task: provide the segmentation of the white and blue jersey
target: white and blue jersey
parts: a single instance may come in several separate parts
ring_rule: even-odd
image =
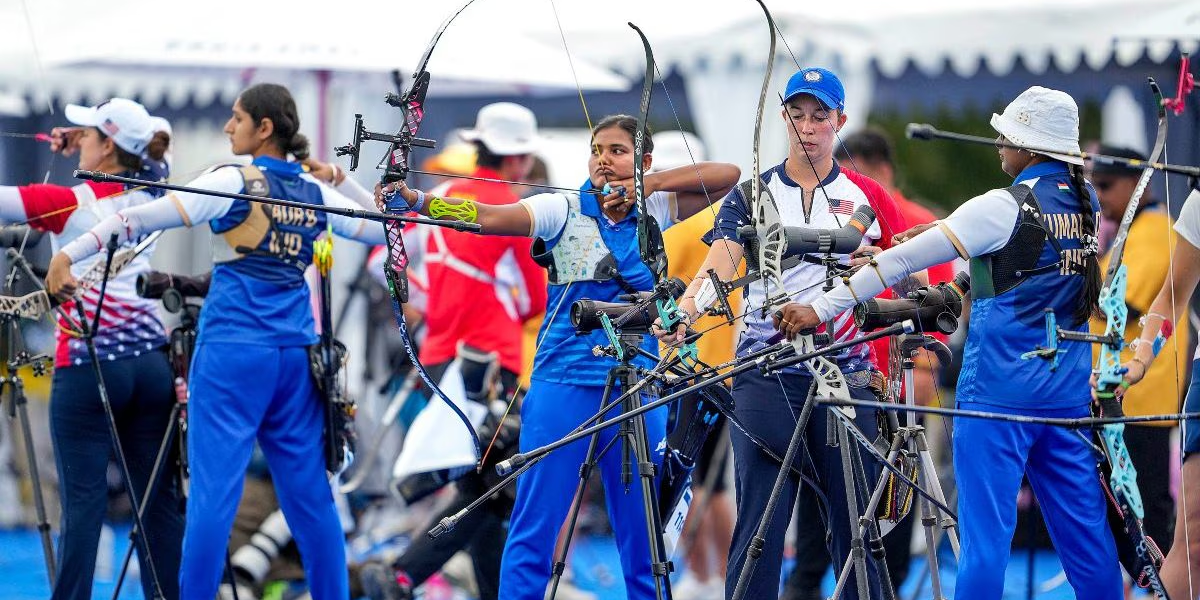
[[[596,221],[599,237],[615,260],[619,277],[603,281],[575,281],[570,284],[549,284],[546,316],[538,335],[539,343],[531,378],[550,382],[602,386],[615,359],[597,359],[591,350],[596,346],[606,346],[610,344],[602,329],[578,336],[570,318],[571,305],[578,300],[587,299],[612,303],[629,290],[650,291],[654,286],[653,276],[640,258],[636,226],[637,208],[632,209],[621,221],[613,223],[602,213],[597,195],[580,192],[580,213]],[[568,201],[561,193],[537,194],[520,202],[531,214],[534,236],[544,239],[548,251],[560,244],[594,244],[596,240],[562,239],[566,221]],[[674,223],[674,194],[657,192],[646,198],[646,208],[664,230]],[[647,335],[641,347],[654,356],[658,356],[658,343],[654,337]],[[642,368],[653,368],[654,360],[641,355],[632,362]],[[587,183],[583,189],[594,187]]]
[[[860,206],[869,205],[879,217],[865,232],[863,242],[888,247],[893,234],[904,229],[904,223],[892,198],[878,183],[860,174],[836,164],[816,189],[807,191],[786,174],[784,162],[760,174],[762,185],[770,191],[776,201],[782,226],[820,229],[837,229],[845,225]],[[745,306],[752,308],[744,316],[745,328],[738,341],[738,354],[747,354],[770,346],[780,338],[770,315],[758,309],[764,306],[768,293],[760,279],[745,287]],[[712,232],[703,239],[707,244],[720,237],[743,245],[738,233],[740,227],[754,223],[749,205],[741,188],[737,186],[731,190],[722,203]],[[822,284],[828,275],[822,266],[803,262],[783,272],[783,283],[793,302],[808,302],[822,294]],[[845,348],[833,357],[844,372],[862,371],[873,366],[870,344],[865,342]],[[833,342],[842,342],[861,336],[850,310],[831,317]],[[849,255],[835,253],[833,257],[846,264]],[[804,200],[811,193],[811,201],[806,210]],[[787,369],[794,372],[802,367],[796,366]]]
[[[968,334],[957,391],[958,400],[1019,408],[1044,409],[1074,407],[1088,404],[1091,351],[1086,345],[1066,343],[1060,347],[1059,367],[1052,371],[1045,359],[1024,360],[1021,355],[1046,344],[1046,309],[1053,310],[1059,327],[1087,333],[1088,321],[1076,322],[1073,317],[1085,279],[1070,267],[1082,263],[1081,220],[1080,205],[1065,163],[1053,161],[1031,165],[1015,178],[1015,184],[1029,186],[1040,205],[1044,223],[1062,247],[1064,264],[1062,268],[1032,276],[1009,291],[993,297],[973,295]],[[1016,215],[1009,230],[1014,234],[1021,217],[1012,194],[1004,190],[994,190],[988,193],[1005,201],[1004,212]],[[1039,268],[1060,261],[1060,254],[1046,242],[1036,263]],[[1099,205],[1093,190],[1088,186],[1092,210],[1098,213]],[[945,223],[957,234],[954,221],[949,218]],[[1011,234],[1003,246],[1011,244]]]
[[[308,287],[303,272],[312,263],[313,253],[312,243],[327,227],[327,214],[316,211],[236,201],[225,214],[209,222],[215,236],[214,243],[235,245],[237,228],[256,229],[255,221],[266,226],[266,231],[253,231],[251,240],[258,238],[256,246],[233,248],[235,256],[214,266],[212,281],[201,318],[199,340],[204,341],[233,341],[279,346],[308,345],[317,342]],[[300,163],[282,161],[268,157],[259,157],[252,162],[265,175],[272,197],[319,206],[323,204],[322,185],[301,177],[303,172]]]

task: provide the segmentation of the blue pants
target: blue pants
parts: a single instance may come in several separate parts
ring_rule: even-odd
[[[323,408],[310,375],[306,348],[210,343],[199,345],[193,361],[189,413],[191,492],[187,506],[187,526],[184,538],[180,585],[184,598],[211,600],[216,594],[223,571],[229,534],[242,491],[245,472],[257,438],[271,472],[279,502],[301,554],[313,599],[321,600],[348,598],[348,584],[343,533],[326,475],[323,451]]]
[[[865,509],[871,490],[860,491],[854,520],[850,520],[840,449],[827,445],[828,408],[816,405],[812,412],[795,465],[820,485],[819,495],[825,496],[825,522],[801,523],[802,527],[821,528],[829,534],[827,539],[836,570],[840,571],[850,551],[851,528]],[[748,430],[765,442],[777,456],[783,457],[812,382],[811,376],[790,373],[766,377],[753,371],[735,377],[732,389],[736,404],[735,413]],[[781,464],[770,457],[737,427],[730,427],[734,455],[737,515],[727,567],[726,596],[731,598],[746,559],[749,545],[763,516]],[[745,598],[758,600],[778,597],[781,576],[785,534],[796,502],[799,480],[793,476],[787,479],[769,525],[762,553],[757,562]],[[857,408],[855,422],[870,440],[875,438],[878,430],[874,411]],[[868,553],[867,562],[869,590],[872,598],[881,598],[876,565]],[[861,451],[868,486],[875,486],[880,467],[866,452]],[[841,598],[848,600],[858,600],[856,580],[852,572]],[[876,400],[870,389],[851,387],[851,397],[861,400]]]
[[[62,511],[62,528],[58,549],[58,569],[52,598],[91,598],[98,544],[108,501],[107,468],[114,449],[92,366],[86,364],[55,369],[51,403],[51,431],[59,476]],[[101,362],[101,369],[134,489],[140,504],[175,401],[170,367],[163,352],[153,352],[141,356]],[[168,464],[157,480],[155,492],[143,510],[143,519],[153,561],[165,599],[178,598],[177,576],[184,525],[181,498]],[[143,557],[141,574],[144,597],[155,597],[151,572]],[[140,557],[144,555],[139,535],[137,549]]]
[[[1092,600],[1119,600],[1123,598],[1122,578],[1114,541],[1106,519],[1107,510],[1099,478],[1097,459],[1089,443],[1090,432],[1046,425],[1014,423],[982,419],[955,419],[953,436],[954,466],[957,481],[961,555],[954,597],[974,600],[1001,599],[1004,589],[1004,578],[1017,516],[1016,503],[1023,476],[1027,476],[1042,510],[1047,528],[1076,597]],[[1022,411],[978,403],[958,402],[959,408],[1043,417],[1088,417],[1088,406],[1069,409]]]
[[[542,600],[550,577],[556,539],[568,512],[579,481],[579,468],[585,459],[589,441],[585,438],[552,452],[518,479],[516,499],[502,561],[499,597],[508,600]],[[620,554],[626,588],[626,597],[632,600],[654,599],[655,593],[640,485],[635,466],[633,480],[627,489],[621,480],[621,444],[620,440],[598,460],[611,522]],[[534,380],[523,402],[520,447],[525,452],[563,437],[599,410],[603,387],[582,386]],[[665,448],[667,410],[665,406],[645,414],[645,425],[652,458],[660,466]],[[601,431],[597,447],[597,453],[616,437],[619,425]],[[608,416],[615,416],[620,411],[612,410]]]

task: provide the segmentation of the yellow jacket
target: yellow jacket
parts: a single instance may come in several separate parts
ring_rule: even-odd
[[[1159,208],[1148,208],[1139,213],[1131,224],[1122,261],[1126,267],[1127,283],[1126,302],[1132,314],[1124,330],[1127,344],[1140,336],[1142,328],[1135,315],[1145,315],[1165,280],[1169,270],[1170,256],[1174,249],[1177,234],[1171,229],[1172,222],[1169,216]],[[1128,390],[1123,398],[1124,413],[1131,416],[1140,415],[1176,413],[1189,383],[1184,379],[1187,365],[1188,320],[1177,314],[1173,319],[1175,330],[1173,337],[1166,343],[1142,381]],[[1091,332],[1103,335],[1107,322],[1097,319],[1091,319]],[[1130,361],[1134,353],[1127,346],[1122,353],[1122,362]],[[1107,267],[1109,256],[1100,261],[1102,274]],[[1099,346],[1093,346],[1093,361],[1099,357]],[[1174,426],[1175,422],[1154,422],[1160,426]],[[1183,353],[1176,351],[1181,346]]]

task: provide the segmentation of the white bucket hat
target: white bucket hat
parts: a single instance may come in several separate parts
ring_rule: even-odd
[[[654,159],[651,170],[653,172],[689,165],[706,160],[706,150],[702,141],[693,133],[676,130],[655,132],[652,137],[654,144]]]
[[[464,130],[460,135],[466,141],[481,141],[490,152],[499,155],[521,155],[536,152],[541,140],[538,135],[536,118],[533,112],[523,106],[508,102],[500,102],[485,106],[479,111],[474,129]]]
[[[1083,165],[1084,161],[1080,156],[1078,107],[1072,97],[1064,92],[1034,85],[1023,92],[1007,106],[1002,115],[993,114],[990,121],[992,128],[1016,145],[1055,150],[1062,152],[1037,152],[1074,165]]]
[[[72,104],[65,107],[65,115],[68,121],[77,125],[96,128],[112,139],[117,146],[136,156],[141,156],[149,143],[160,126],[141,104],[125,98],[113,98],[108,101],[94,107],[88,107]]]

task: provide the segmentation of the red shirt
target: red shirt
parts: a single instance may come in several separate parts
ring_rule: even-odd
[[[546,276],[544,270],[531,259],[530,249],[532,240],[525,237],[490,236],[439,228],[425,228],[423,262],[426,274],[427,294],[426,311],[427,335],[421,347],[420,358],[424,364],[436,364],[453,360],[460,342],[480,350],[497,352],[502,368],[519,373],[522,367],[522,323],[544,311],[546,300]],[[447,187],[444,196],[495,205],[516,203],[519,199],[508,184],[468,180],[463,180]],[[472,176],[500,179],[500,173],[479,166]]]
[[[909,227],[936,221],[937,217],[930,211],[924,207],[904,197],[899,190],[894,188],[889,191],[900,213]],[[887,376],[889,363],[889,346],[890,338],[882,338],[871,342],[878,368]],[[930,285],[951,281],[954,277],[953,263],[947,262],[928,268],[927,272]],[[889,290],[879,296],[886,298],[894,297],[893,291]],[[932,333],[935,337],[944,342],[947,336],[939,333]]]

